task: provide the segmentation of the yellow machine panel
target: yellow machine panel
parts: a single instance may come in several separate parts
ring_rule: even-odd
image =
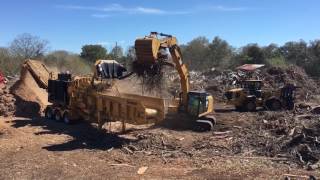
[[[136,55],[138,60],[139,61],[141,62],[152,63],[156,61],[158,54],[157,55],[160,46],[160,42],[156,39],[152,38],[145,37],[147,38],[137,39],[135,42]]]

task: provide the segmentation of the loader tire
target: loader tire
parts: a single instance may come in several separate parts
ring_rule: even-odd
[[[287,109],[289,110],[293,110],[295,106],[294,103],[295,102],[289,102],[287,105]]]
[[[53,111],[51,107],[47,107],[45,110],[45,118],[48,119],[52,120],[54,117]]]
[[[251,100],[252,101],[248,101],[245,106],[246,110],[250,112],[256,111],[256,103],[255,102]]]
[[[62,119],[61,112],[59,110],[55,110],[54,113],[54,120],[60,122]]]
[[[281,109],[281,105],[280,101],[276,100],[275,99],[272,103],[271,108],[272,106],[272,110],[277,111]]]
[[[241,106],[235,106],[235,110],[241,112],[242,112],[244,108]]]
[[[71,120],[68,112],[65,112],[63,115],[63,122],[66,124],[70,124],[73,122]]]
[[[272,111],[276,111],[281,110],[281,108],[282,106],[280,101],[276,99],[272,99],[270,100],[265,104],[267,104],[267,108]]]

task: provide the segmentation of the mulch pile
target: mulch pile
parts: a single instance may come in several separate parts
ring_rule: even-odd
[[[6,87],[4,87],[0,89],[0,116],[5,116],[5,117],[13,115],[15,111],[15,101],[16,101],[14,97],[9,91]]]
[[[40,116],[45,107],[49,104],[48,101],[48,95],[46,90],[39,87],[38,83],[36,81],[28,70],[23,68],[21,71],[20,79],[13,84],[10,88],[10,92],[15,95],[16,100],[16,104],[15,102],[16,107],[15,116],[22,117],[27,117],[31,118]]]

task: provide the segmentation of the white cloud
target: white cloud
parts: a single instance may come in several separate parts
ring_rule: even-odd
[[[105,6],[101,7],[87,6],[67,5],[59,5],[55,7],[59,8],[75,10],[84,10],[99,11],[103,12],[126,13],[131,14],[135,13],[148,14],[166,14],[167,12],[163,10],[155,8],[140,7],[125,7],[119,4],[112,4]]]
[[[67,5],[59,5],[55,7],[59,8],[75,10],[84,10],[98,12],[96,13],[91,15],[92,17],[99,18],[106,18],[112,16],[110,15],[119,14],[139,14],[160,15],[175,15],[192,14],[204,12],[219,12],[217,11],[224,12],[228,12],[243,11],[247,10],[247,8],[241,7],[231,7],[218,5],[216,6],[199,6],[189,10],[178,10],[170,11],[162,9],[139,6],[135,7],[126,7],[120,4],[110,4],[108,5],[99,7],[97,6],[89,6]],[[109,14],[104,14],[104,13],[108,13]]]
[[[167,12],[163,10],[154,8],[153,8],[137,7],[133,9],[135,12],[150,14],[166,14]]]
[[[79,10],[89,10],[98,11],[101,9],[97,7],[84,6],[72,5],[58,5],[54,7],[64,9]]]
[[[207,8],[203,8],[205,9],[215,11],[243,11],[247,10],[247,8],[241,7],[234,7],[218,6],[208,6]]]
[[[113,4],[106,6],[99,9],[99,10],[109,12],[126,11],[129,9],[127,8],[126,8],[119,4]]]
[[[95,18],[107,18],[112,16],[109,14],[92,14],[91,16]]]
[[[111,45],[110,44],[112,43],[105,41],[100,41],[102,42],[95,43],[103,46]]]

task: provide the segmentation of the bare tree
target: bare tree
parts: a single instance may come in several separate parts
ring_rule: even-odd
[[[26,59],[29,58],[35,58],[42,57],[47,50],[48,48],[48,41],[40,39],[38,36],[34,36],[30,34],[26,33],[19,35],[11,42],[10,46],[10,50],[13,55],[16,56]]]

